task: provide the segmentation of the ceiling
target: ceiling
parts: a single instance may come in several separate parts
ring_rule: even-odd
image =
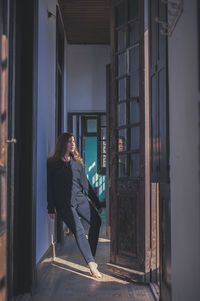
[[[61,11],[62,16],[67,37],[68,43],[73,44],[109,44],[109,17],[110,13],[109,8],[109,0],[58,0]]]

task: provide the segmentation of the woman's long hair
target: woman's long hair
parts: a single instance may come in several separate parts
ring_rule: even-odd
[[[61,160],[64,156],[66,152],[68,140],[72,137],[74,137],[73,134],[69,133],[65,132],[67,133],[63,133],[58,137],[57,142],[55,147],[55,151],[53,155],[52,156],[48,158],[48,160],[53,161]],[[82,164],[83,166],[83,160],[80,156],[78,151],[75,146],[75,148],[74,152],[70,154],[73,158],[76,161]]]

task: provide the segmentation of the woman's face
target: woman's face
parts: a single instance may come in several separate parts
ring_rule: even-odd
[[[124,144],[122,139],[120,137],[118,140],[118,152],[122,152],[124,149]]]
[[[70,137],[67,143],[67,150],[65,150],[69,153],[73,153],[75,149],[75,141],[73,136],[71,137]]]

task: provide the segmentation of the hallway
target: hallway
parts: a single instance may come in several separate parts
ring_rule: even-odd
[[[45,259],[39,264],[38,271],[38,276],[37,287],[34,296],[30,297],[25,296],[19,300],[22,301],[62,301],[66,300],[75,301],[92,301],[95,297],[95,301],[153,301],[154,299],[148,286],[130,283],[122,279],[117,278],[110,274],[106,269],[106,264],[109,260],[109,241],[106,237],[105,232],[105,214],[103,211],[102,216],[103,223],[102,224],[97,253],[96,260],[99,265],[99,269],[103,276],[103,280],[97,280],[91,277],[84,261],[80,254],[73,236],[70,234],[66,234],[64,244],[57,251],[56,257],[53,262],[51,257]]]

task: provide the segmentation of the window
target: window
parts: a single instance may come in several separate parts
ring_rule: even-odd
[[[140,176],[140,87],[140,46],[139,31],[140,27],[139,20],[139,4],[138,0],[127,0],[127,1],[120,3],[116,6],[115,11],[116,16],[115,17],[116,22],[115,25],[115,81],[117,93],[116,98],[116,115],[117,119],[116,126],[118,145],[117,153],[118,153],[118,178],[129,177],[136,177]]]

